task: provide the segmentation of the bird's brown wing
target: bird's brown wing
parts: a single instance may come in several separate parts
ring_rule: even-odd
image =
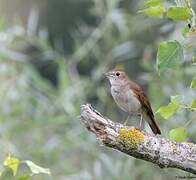
[[[147,96],[145,94],[143,90],[140,86],[135,83],[132,82],[132,87],[131,87],[134,92],[134,93],[139,100],[141,104],[143,109],[151,119],[154,119],[154,115],[149,101]]]
[[[133,82],[130,83],[131,88],[133,91],[135,95],[139,100],[142,106],[142,114],[147,122],[148,122],[152,130],[155,134],[161,134],[161,132],[155,121],[153,112],[149,101],[147,96],[145,94],[143,90],[140,86]]]

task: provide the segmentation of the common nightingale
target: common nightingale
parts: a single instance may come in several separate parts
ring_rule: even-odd
[[[145,119],[149,125],[152,130],[154,134],[161,134],[161,132],[155,121],[153,112],[148,98],[145,94],[142,88],[136,83],[130,80],[129,79],[125,72],[124,72],[120,70],[116,70],[114,69],[105,74],[108,79],[109,79],[111,86],[111,93],[117,105],[124,111],[130,114],[134,113],[142,115],[141,116],[140,125],[140,129],[143,124],[143,119]]]

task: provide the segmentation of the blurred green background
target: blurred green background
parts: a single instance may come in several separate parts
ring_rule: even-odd
[[[110,69],[116,67],[124,69],[132,79],[143,86],[150,99],[154,112],[161,106],[169,104],[170,96],[180,94],[186,97],[186,101],[189,105],[196,93],[189,87],[196,70],[190,65],[191,59],[191,51],[185,51],[185,60],[182,66],[176,69],[169,70],[159,77],[155,66],[157,49],[160,42],[171,39],[182,39],[180,30],[185,25],[168,20],[149,18],[137,13],[142,6],[143,0],[33,0],[0,0],[0,122],[0,159],[2,164],[7,152],[21,159],[29,159],[38,164],[51,170],[52,176],[35,176],[34,179],[41,180],[99,180],[103,179],[108,180],[139,180],[150,179],[154,180],[175,179],[176,175],[186,175],[183,171],[172,169],[161,169],[153,164],[132,158],[111,149],[101,146],[96,142],[96,138],[85,129],[79,120],[81,104],[90,103],[103,114],[116,121],[124,121],[126,114],[118,108],[111,97],[109,84],[103,74]],[[160,126],[164,136],[168,138],[168,132],[173,128],[184,126],[188,121],[192,120],[187,129],[189,140],[196,142],[195,113],[182,110],[169,120],[165,120],[156,115],[157,122]],[[138,126],[138,117],[134,115],[129,123]],[[193,8],[196,8],[196,2],[193,1]],[[165,1],[166,5],[173,1]],[[192,40],[185,40],[187,44]]]

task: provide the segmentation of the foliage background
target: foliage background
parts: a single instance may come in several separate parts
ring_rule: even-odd
[[[68,180],[82,179],[86,180],[97,179],[132,179],[136,180],[149,179],[168,180],[173,179],[178,175],[188,175],[180,170],[168,169],[162,169],[150,163],[128,157],[122,154],[98,145],[94,136],[88,133],[80,123],[79,118],[81,104],[88,102],[105,115],[115,120],[124,121],[126,115],[114,103],[109,91],[109,85],[103,75],[107,70],[116,67],[123,68],[131,78],[143,86],[149,97],[155,113],[160,106],[169,104],[171,95],[184,95],[186,104],[190,104],[195,95],[195,91],[189,87],[195,72],[195,66],[190,66],[192,56],[196,54],[195,51],[185,50],[185,61],[177,68],[171,69],[159,76],[155,66],[157,49],[160,42],[168,40],[178,39],[186,46],[192,43],[195,49],[194,41],[190,38],[184,39],[181,34],[181,29],[187,24],[174,22],[170,20],[150,18],[136,12],[142,7],[143,1],[131,0],[60,0],[56,1],[48,0],[35,1],[31,0],[0,0],[0,77],[1,81],[0,92],[0,158],[2,166],[7,152],[21,159],[29,159],[44,167],[50,168],[52,175],[35,176],[34,179],[40,180],[49,179]],[[187,132],[189,141],[196,142],[195,113],[183,109],[167,121],[156,115],[156,119],[162,130],[164,136],[168,137],[168,132],[173,128],[184,126],[188,121]],[[138,126],[138,117],[133,115],[131,123]],[[165,1],[166,6],[173,3],[173,1]],[[194,0],[191,6],[196,7]],[[24,171],[23,167],[20,171]]]

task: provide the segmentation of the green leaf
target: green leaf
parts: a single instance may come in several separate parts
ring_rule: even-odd
[[[182,142],[185,141],[186,137],[186,129],[182,127],[178,128],[176,128],[171,130],[169,133],[169,135],[170,139],[178,142]]]
[[[157,55],[157,68],[159,73],[163,72],[166,69],[174,67],[180,64],[182,61],[184,57],[183,53],[183,49],[180,43],[176,41],[171,41],[167,42],[162,42],[159,47]]]
[[[157,6],[162,5],[162,1],[160,0],[149,0],[147,1],[143,4],[147,7]]]
[[[159,18],[163,17],[163,14],[165,10],[163,6],[161,5],[157,5],[159,6],[152,6],[148,8],[138,11],[140,13],[142,13],[151,17],[161,17]]]
[[[171,98],[171,101],[176,101],[178,103],[182,103],[184,99],[184,96],[182,95],[174,95],[176,96],[171,96],[170,100]]]
[[[183,7],[170,7],[167,12],[167,16],[166,14],[167,17],[176,21],[185,21],[191,18],[191,10],[189,8]]]
[[[194,56],[192,57],[193,65],[196,65],[196,56]]]
[[[41,174],[39,173],[49,174],[50,175],[51,174],[49,169],[48,168],[44,168],[39,166],[35,164],[31,161],[28,160],[24,162],[28,165],[28,166],[33,174]]]
[[[186,38],[190,30],[191,29],[187,26],[182,30],[182,34],[184,38]]]
[[[191,104],[191,108],[196,108],[196,99],[194,100],[193,100]]]
[[[180,107],[180,104],[178,102],[174,101],[170,102],[167,106],[163,106],[158,109],[156,113],[159,113],[164,119],[168,119],[174,115]]]
[[[16,175],[18,168],[20,164],[20,160],[17,159],[12,157],[9,155],[8,155],[4,162],[4,166],[10,168],[12,170],[14,177]]]
[[[194,89],[196,89],[196,79],[193,79],[191,83],[191,86],[190,87]]]

